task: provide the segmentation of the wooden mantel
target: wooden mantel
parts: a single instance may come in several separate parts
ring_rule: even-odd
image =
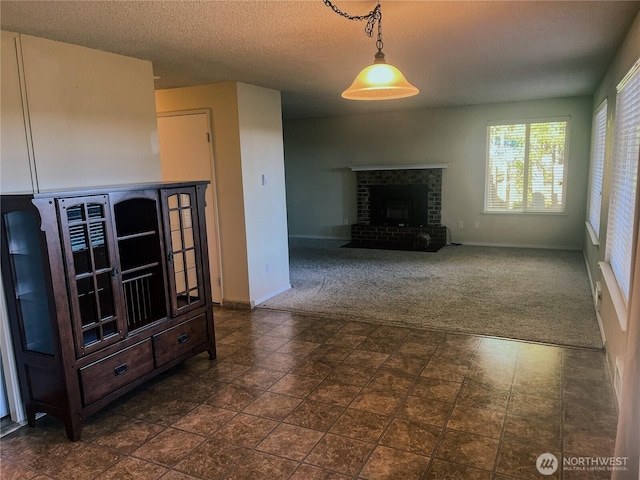
[[[411,164],[409,165],[389,165],[367,166],[353,166],[349,167],[353,172],[362,171],[392,170],[399,170],[422,169],[443,169],[448,167],[448,164]]]

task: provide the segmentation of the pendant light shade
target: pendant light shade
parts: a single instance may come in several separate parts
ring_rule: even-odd
[[[403,74],[394,66],[386,63],[382,51],[378,51],[375,56],[375,60],[373,64],[363,69],[358,75],[350,87],[342,93],[342,98],[353,100],[379,100],[396,99],[408,97],[419,94],[419,90],[407,81]]]
[[[362,21],[366,20],[365,32],[369,38],[373,36],[374,28],[377,22],[377,37],[376,46],[378,51],[375,55],[374,63],[361,71],[348,89],[342,93],[342,98],[353,100],[386,100],[403,98],[417,95],[420,91],[407,81],[403,74],[394,66],[386,63],[383,50],[382,27],[382,14],[379,0],[377,6],[366,15],[358,16],[352,16],[342,11],[330,2],[332,0],[323,0],[326,6],[330,7],[336,13],[350,20]]]

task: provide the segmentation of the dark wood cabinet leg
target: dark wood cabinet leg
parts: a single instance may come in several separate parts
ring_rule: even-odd
[[[28,426],[33,428],[35,425],[36,415],[36,411],[32,409],[27,407],[26,411]]]
[[[82,423],[80,420],[70,420],[65,423],[65,427],[66,433],[69,439],[74,442],[80,440],[81,435]]]

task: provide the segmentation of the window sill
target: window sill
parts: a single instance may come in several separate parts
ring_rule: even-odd
[[[608,262],[599,262],[598,264],[602,273],[603,280],[606,285],[611,297],[620,326],[622,331],[626,333],[627,327],[627,323],[628,311],[626,303],[615,278],[614,272]]]
[[[594,229],[590,223],[591,222],[585,222],[586,227],[590,237],[592,245],[595,246],[599,246],[600,244],[598,237]]]
[[[533,215],[554,216],[567,216],[566,212],[551,212],[529,211],[489,211],[485,210],[481,213],[488,215],[516,215],[529,216]]]

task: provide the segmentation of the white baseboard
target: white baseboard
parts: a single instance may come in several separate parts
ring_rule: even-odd
[[[461,245],[472,246],[496,247],[515,248],[528,248],[537,249],[560,250],[566,250],[579,251],[583,249],[580,247],[576,247],[575,245],[559,246],[538,245],[532,244],[520,244],[498,243],[470,242],[455,242]]]
[[[291,284],[287,284],[287,285],[259,299],[255,300],[255,302],[251,302],[256,306],[259,305],[274,297],[279,294],[284,292],[292,288]]]
[[[296,247],[308,247],[331,248],[337,248],[346,243],[350,242],[350,238],[328,237],[324,237],[301,235],[289,235],[289,245]]]

